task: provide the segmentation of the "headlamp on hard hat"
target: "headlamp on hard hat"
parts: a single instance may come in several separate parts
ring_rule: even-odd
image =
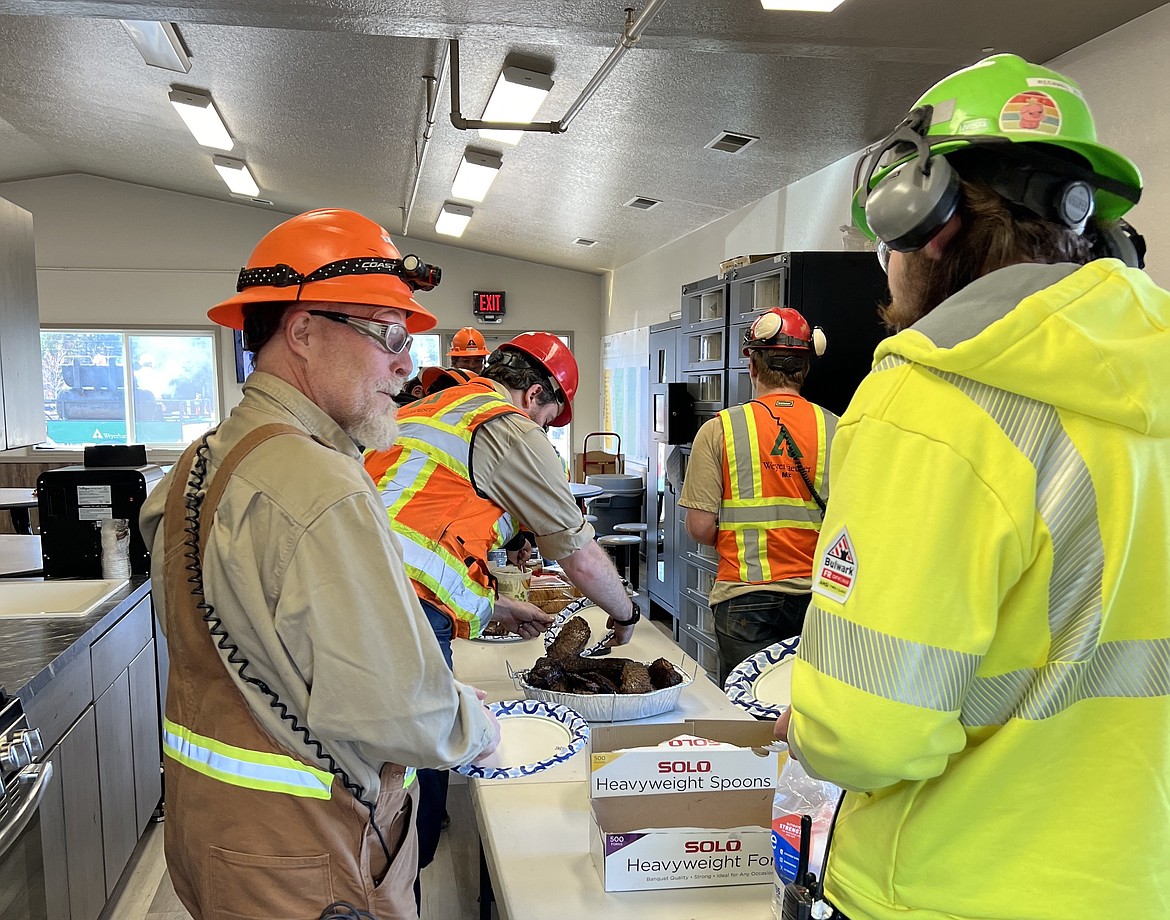
[[[303,274],[287,264],[282,263],[272,266],[240,269],[236,287],[238,293],[255,286],[287,287],[297,286],[347,275],[383,274],[397,276],[413,290],[432,290],[441,280],[441,269],[428,265],[416,256],[409,255],[401,259],[378,257],[363,257],[344,259],[330,262],[307,274]]]

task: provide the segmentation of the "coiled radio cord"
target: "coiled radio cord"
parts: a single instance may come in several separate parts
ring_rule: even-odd
[[[370,822],[385,856],[388,870],[391,860],[389,849],[375,819],[375,805],[362,797],[363,790],[354,782],[332,756],[264,680],[246,673],[251,664],[231,639],[211,604],[207,603],[204,592],[202,563],[199,550],[200,532],[200,515],[207,472],[209,450],[208,441],[211,432],[206,432],[201,439],[189,475],[184,497],[186,527],[185,556],[189,563],[184,567],[191,573],[187,580],[192,585],[191,593],[197,600],[196,607],[202,611],[202,618],[219,648],[227,653],[227,660],[236,670],[241,680],[257,688],[264,695],[269,706],[302,738],[303,742],[370,814]],[[351,916],[370,917],[364,911],[354,915],[335,915],[345,920]]]

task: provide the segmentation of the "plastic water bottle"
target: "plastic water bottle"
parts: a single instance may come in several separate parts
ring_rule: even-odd
[[[101,563],[102,577],[106,579],[128,579],[131,574],[130,557],[129,553],[130,543],[129,521],[125,519],[106,519],[101,521],[100,533],[101,541]]]

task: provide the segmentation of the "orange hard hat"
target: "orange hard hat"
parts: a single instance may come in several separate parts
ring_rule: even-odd
[[[467,371],[456,368],[446,368],[435,366],[429,366],[420,371],[419,380],[423,388],[424,395],[429,395],[447,388],[464,384],[470,381],[475,375]]]
[[[550,375],[563,404],[562,410],[550,424],[553,427],[561,427],[569,423],[572,417],[572,401],[578,388],[579,380],[578,365],[567,345],[557,336],[547,332],[526,332],[499,346],[496,353],[518,352],[533,360]]]
[[[452,339],[451,349],[447,352],[447,357],[451,358],[466,357],[485,357],[489,354],[483,335],[472,327],[463,327],[455,333]]]
[[[300,301],[359,304],[400,309],[406,314],[405,325],[411,334],[434,328],[438,320],[412,297],[416,290],[429,290],[439,283],[441,271],[410,254],[403,258],[384,227],[356,212],[342,209],[319,209],[302,213],[280,224],[261,239],[238,278],[237,294],[208,311],[210,320],[233,329],[243,329],[245,305],[294,303]]]

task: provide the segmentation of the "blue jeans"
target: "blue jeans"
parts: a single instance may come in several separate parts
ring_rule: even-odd
[[[811,594],[790,594],[767,591],[755,591],[718,603],[712,608],[718,649],[719,673],[719,685],[723,686],[731,670],[741,662],[774,643],[798,635],[801,631]]]
[[[449,781],[449,774],[447,770],[420,769],[416,772],[419,791],[416,825],[418,833],[418,867],[420,871],[433,861],[438,846],[442,822],[445,815]],[[424,600],[420,600],[423,611],[437,638],[445,660],[449,668],[453,667],[451,644],[454,630],[451,618]],[[417,874],[415,884],[416,901],[421,908],[421,891]]]

